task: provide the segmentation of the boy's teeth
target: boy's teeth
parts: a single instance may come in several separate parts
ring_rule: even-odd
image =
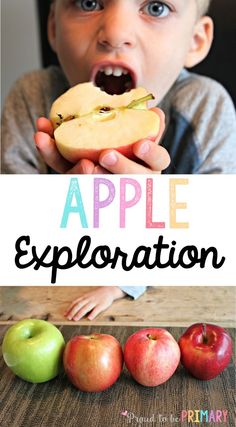
[[[117,77],[120,77],[123,73],[123,69],[119,67],[115,67],[113,70],[113,75]]]
[[[105,75],[107,75],[108,76],[113,74],[113,72],[112,67],[109,66],[105,68],[104,71]]]
[[[128,71],[127,70],[122,68],[123,67],[116,67],[108,66],[101,70],[102,71],[103,71],[105,75],[109,76],[112,75],[116,77],[120,77],[122,74],[127,75],[128,73]]]

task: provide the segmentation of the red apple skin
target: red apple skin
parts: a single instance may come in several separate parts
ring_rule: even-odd
[[[131,375],[138,383],[144,386],[157,386],[165,382],[173,375],[179,364],[180,360],[180,350],[178,345],[173,336],[166,330],[162,328],[147,328],[136,332],[127,339],[124,348],[124,358],[125,364]]]
[[[73,337],[66,345],[63,357],[64,369],[69,379],[75,387],[83,391],[90,392],[100,392],[110,387],[119,378],[123,365],[123,353],[120,343],[113,336],[106,334],[95,334],[77,336]]]
[[[195,377],[202,380],[211,380],[220,374],[229,364],[232,354],[232,339],[226,330],[219,326],[211,324],[205,324],[205,330],[206,338],[204,338],[204,324],[198,323],[189,327],[184,333],[179,340],[179,344],[181,352],[181,362],[186,369]]]

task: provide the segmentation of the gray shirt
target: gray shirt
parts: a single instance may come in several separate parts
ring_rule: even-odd
[[[236,173],[236,115],[233,103],[225,89],[218,83],[211,79],[183,70],[175,83],[159,106],[163,109],[166,115],[166,130],[161,143],[169,152],[171,159],[171,163],[165,173],[179,174],[206,173]],[[70,87],[60,68],[53,66],[46,69],[29,73],[20,78],[14,85],[6,100],[2,116],[2,173],[15,174],[30,173],[34,174],[51,172],[40,156],[35,147],[33,136],[36,130],[36,119],[41,116],[48,117],[52,102]]]

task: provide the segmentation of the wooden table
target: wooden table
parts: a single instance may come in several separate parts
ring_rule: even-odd
[[[111,307],[99,315],[95,320],[97,324],[111,321],[121,323],[128,325],[139,322],[146,322],[149,324],[175,326],[188,326],[193,323],[198,322],[206,322],[215,323],[227,327],[236,327],[235,316],[236,299],[235,288],[231,287],[152,287],[147,290],[145,294],[135,301],[128,297],[115,301]],[[16,321],[25,318],[38,318],[47,319],[53,322],[68,323],[63,316],[65,310],[71,301],[93,287],[59,287],[55,286],[41,287],[16,287],[0,287],[0,323]],[[87,319],[79,323],[88,324]]]

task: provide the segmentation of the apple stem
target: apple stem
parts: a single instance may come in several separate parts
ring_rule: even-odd
[[[150,334],[147,335],[148,339],[152,340],[156,340],[156,338]]]
[[[133,100],[126,108],[132,109],[133,108],[141,103],[146,102],[146,101],[155,99],[155,97],[151,94],[150,94],[146,95],[146,96],[136,100]]]
[[[207,338],[206,327],[206,323],[203,323],[202,328],[203,326],[203,343],[207,343]]]

